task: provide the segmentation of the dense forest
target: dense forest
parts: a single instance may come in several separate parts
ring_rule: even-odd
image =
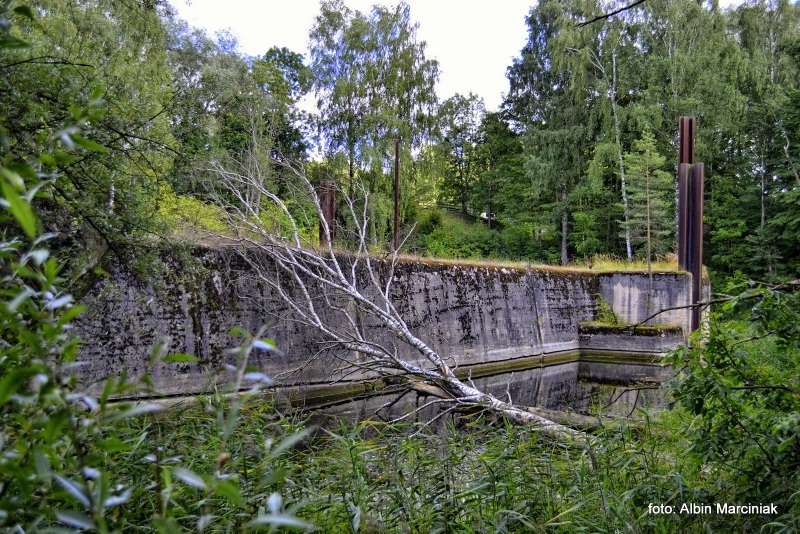
[[[76,271],[85,271],[107,247],[120,253],[145,238],[197,235],[193,230],[223,231],[223,219],[209,199],[212,163],[261,160],[277,191],[287,192],[280,171],[268,168],[271,156],[301,162],[313,180],[335,180],[344,193],[360,182],[371,193],[371,241],[376,248],[386,247],[391,233],[392,185],[395,139],[400,141],[401,224],[407,230],[416,225],[410,249],[421,254],[449,257],[489,257],[565,263],[604,254],[631,260],[644,255],[646,201],[651,199],[652,250],[661,257],[674,249],[676,121],[681,114],[699,118],[698,160],[706,164],[706,263],[714,274],[772,278],[798,273],[800,118],[798,8],[789,2],[747,3],[732,11],[688,0],[684,2],[649,2],[597,24],[578,25],[605,7],[597,2],[541,2],[528,14],[528,41],[506,73],[511,86],[499,111],[487,113],[481,99],[468,91],[439,101],[435,91],[439,67],[417,35],[417,26],[407,5],[356,12],[337,2],[325,2],[310,34],[310,56],[276,47],[255,58],[240,53],[233,35],[209,36],[177,19],[167,4],[44,2],[32,20],[20,16],[6,39],[25,39],[27,48],[4,47],[2,133],[7,160],[23,158],[43,142],[77,148],[70,156],[57,152],[46,168],[59,176],[46,202],[76,241],[69,255],[88,255]],[[317,114],[300,111],[297,103],[308,95],[316,101]]]
[[[560,531],[674,529],[668,518],[643,515],[633,507],[677,497],[780,503],[770,529],[790,531],[798,526],[800,307],[800,6],[785,0],[754,0],[723,10],[717,0],[648,0],[604,18],[627,2],[590,0],[539,0],[527,13],[527,41],[507,70],[509,88],[499,109],[491,112],[470,89],[444,99],[436,95],[440,66],[428,52],[409,4],[353,11],[341,0],[323,0],[308,37],[309,53],[276,47],[254,57],[241,52],[234,34],[211,35],[182,21],[168,3],[155,0],[0,0],[0,113],[2,346],[0,388],[0,525],[21,533],[59,524],[104,532],[151,528],[158,531],[277,528],[379,531],[400,524],[421,532],[451,524],[478,531],[525,531],[550,525]],[[156,267],[158,246],[212,245],[231,233],[228,206],[255,193],[220,190],[220,168],[257,175],[293,214],[309,247],[319,245],[317,213],[296,194],[298,169],[314,184],[332,180],[338,185],[336,247],[345,251],[354,244],[347,199],[365,191],[370,251],[390,251],[393,227],[393,175],[399,172],[400,220],[407,252],[423,256],[569,264],[602,261],[675,263],[677,119],[684,114],[698,118],[697,160],[705,163],[705,261],[718,302],[703,338],[670,357],[681,374],[672,388],[677,407],[656,425],[601,436],[597,451],[560,450],[532,432],[490,423],[493,432],[411,439],[396,427],[377,438],[361,427],[332,434],[332,446],[290,451],[309,434],[296,419],[221,401],[188,413],[186,427],[141,420],[153,407],[111,407],[107,400],[130,386],[112,380],[99,399],[82,396],[61,372],[74,362],[79,344],[69,336],[70,323],[83,309],[74,302],[111,256],[146,275]],[[756,528],[754,518],[683,519],[679,529]],[[253,462],[241,481],[220,476],[231,454]],[[280,233],[284,215],[257,199],[260,222]],[[462,456],[475,464],[466,482],[450,470]],[[537,483],[548,489],[533,497],[521,490]],[[323,503],[314,493],[322,486],[333,496]],[[252,440],[265,427],[275,438]]]

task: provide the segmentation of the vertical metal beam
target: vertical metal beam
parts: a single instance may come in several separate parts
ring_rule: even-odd
[[[678,222],[677,249],[679,267],[684,270],[688,270],[687,265],[687,238],[688,226],[687,222],[688,218],[688,191],[692,166],[687,163],[681,163],[678,167],[678,179],[677,183],[678,197],[677,214]]]
[[[336,202],[335,198],[336,182],[331,180],[325,180],[320,183],[319,190],[319,195],[321,211],[321,215],[328,227],[327,235],[322,220],[320,221],[319,230],[319,238],[320,246],[327,247],[329,243],[328,236],[332,242],[335,237],[335,220]]]
[[[695,155],[696,121],[693,117],[679,117],[679,153],[677,187],[677,206],[678,224],[677,249],[680,268],[692,274],[691,295],[691,304],[695,305],[702,300],[703,238],[704,184],[704,164],[694,162]],[[690,328],[693,331],[700,327],[701,310],[696,306],[691,308]]]
[[[694,117],[683,116],[679,118],[679,163],[694,163],[694,145],[696,130],[696,121]]]
[[[697,305],[702,299],[703,239],[704,186],[704,163],[696,163],[692,165],[689,190],[688,217],[688,243],[687,254],[689,271],[692,275],[692,303]],[[700,327],[701,312],[700,307],[692,307],[691,326],[692,332]]]
[[[400,182],[399,178],[400,170],[400,141],[398,137],[395,141],[394,179],[393,182],[393,202],[394,206],[393,215],[392,251],[397,251],[399,247],[400,201]]]
[[[689,211],[687,207],[689,200],[687,187],[681,188],[681,164],[694,164],[694,143],[696,132],[696,122],[693,117],[681,116],[679,120],[678,128],[679,132],[679,151],[678,166],[679,172],[678,179],[677,200],[678,230],[677,242],[678,260],[680,268],[684,270],[688,270],[688,261],[687,256],[688,248],[687,243],[688,229],[686,216],[688,216]],[[689,171],[685,171],[687,178],[689,175]]]

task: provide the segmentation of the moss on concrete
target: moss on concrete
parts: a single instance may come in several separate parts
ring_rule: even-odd
[[[641,325],[619,324],[618,322],[610,323],[597,320],[598,321],[584,321],[579,324],[579,334],[599,334],[656,336],[669,333],[682,333],[682,327],[679,325],[667,324]]]

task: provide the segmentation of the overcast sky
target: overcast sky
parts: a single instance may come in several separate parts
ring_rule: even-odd
[[[526,41],[525,19],[533,0],[409,0],[412,16],[420,24],[418,36],[427,42],[427,56],[438,60],[440,65],[440,80],[436,92],[442,100],[457,92],[466,93],[473,92],[483,97],[488,110],[496,110],[509,87],[504,72]],[[204,28],[212,35],[219,30],[229,30],[238,37],[241,50],[250,55],[260,55],[273,46],[284,46],[307,55],[308,33],[319,10],[319,0],[170,0],[180,16],[194,26]],[[390,5],[397,2],[381,0],[344,0],[349,7],[367,12],[372,4]],[[739,4],[741,0],[721,0],[721,5]]]

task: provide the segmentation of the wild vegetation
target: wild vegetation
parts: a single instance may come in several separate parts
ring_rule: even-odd
[[[508,69],[510,89],[500,110],[487,112],[481,99],[468,91],[439,102],[435,90],[439,66],[428,54],[407,4],[356,12],[339,1],[324,1],[310,36],[310,57],[282,47],[247,57],[228,33],[211,37],[178,19],[167,3],[148,1],[0,0],[0,419],[0,526],[16,533],[66,528],[104,532],[318,528],[323,531],[746,530],[794,531],[800,527],[800,308],[797,279],[800,269],[800,7],[787,1],[752,1],[724,11],[714,2],[650,0],[588,25],[579,23],[623,6],[618,2],[541,0],[527,15],[528,41]],[[69,331],[81,309],[80,292],[111,256],[148,268],[142,244],[213,243],[234,231],[231,206],[249,206],[260,228],[282,236],[293,219],[304,245],[318,245],[318,211],[298,194],[297,168],[313,183],[333,179],[342,193],[365,192],[365,226],[356,227],[340,194],[335,247],[387,252],[392,232],[392,175],[399,160],[400,217],[411,253],[459,260],[579,264],[614,270],[618,261],[639,268],[674,249],[675,119],[683,113],[699,117],[698,160],[706,162],[706,263],[716,292],[708,329],[670,357],[678,375],[670,386],[674,407],[656,419],[595,431],[588,447],[565,444],[490,414],[441,418],[436,425],[365,422],[314,430],[305,415],[286,414],[260,396],[270,379],[247,368],[251,350],[275,350],[261,332],[241,333],[230,389],[252,388],[244,398],[217,395],[173,418],[154,404],[110,402],[111,397],[151,386],[115,378],[97,395],[88,395],[72,377],[80,342]],[[685,502],[776,503],[777,515],[659,515],[647,513],[648,504]],[[221,171],[258,179],[262,187],[222,188]],[[158,344],[151,361],[191,362],[192,354],[173,354]],[[297,103],[308,93],[316,97],[317,114],[301,111]],[[263,192],[269,191],[286,207],[281,213]]]

